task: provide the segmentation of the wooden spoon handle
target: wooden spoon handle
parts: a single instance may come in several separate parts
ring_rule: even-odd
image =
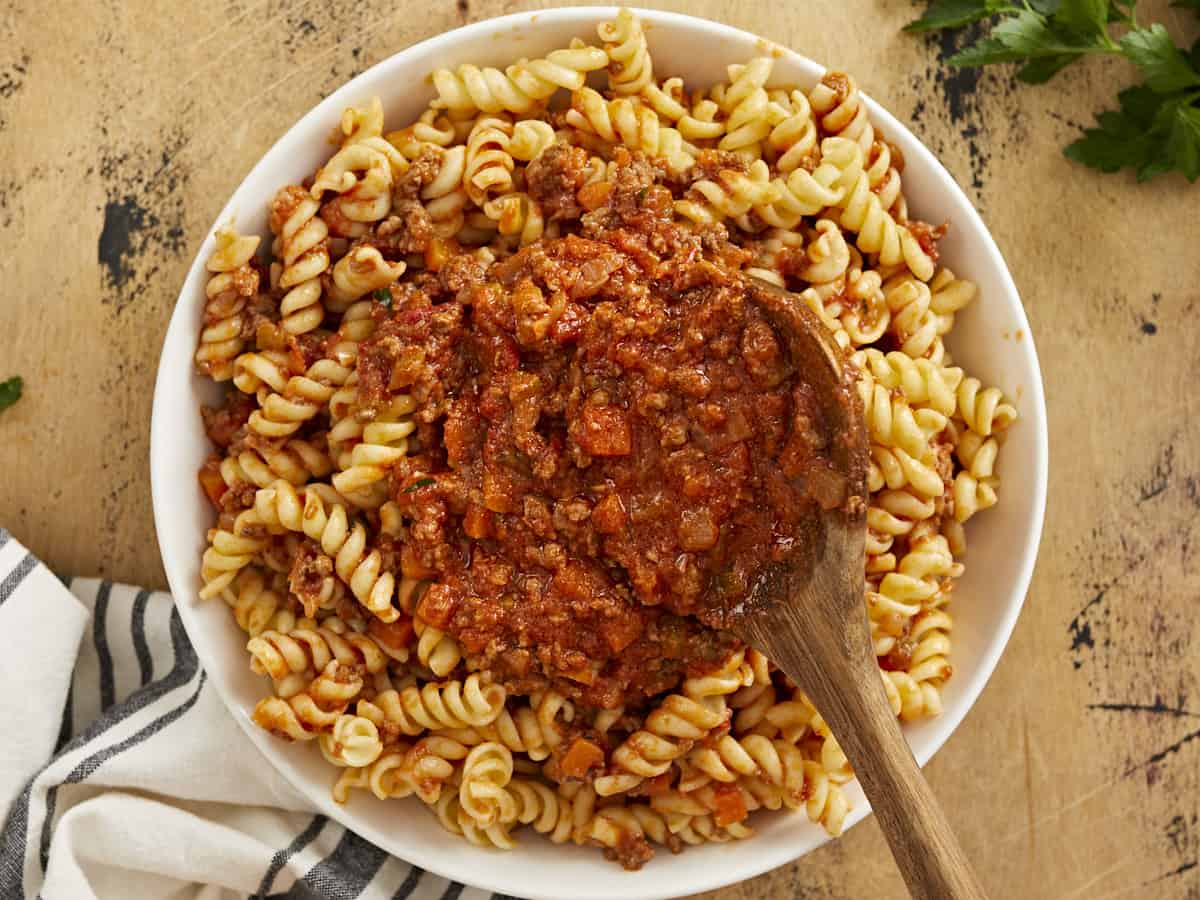
[[[920,770],[894,716],[878,677],[856,680],[857,690],[838,689],[839,699],[817,705],[837,737],[869,799],[912,897],[916,900],[986,900],[986,896],[946,818],[945,813]]]

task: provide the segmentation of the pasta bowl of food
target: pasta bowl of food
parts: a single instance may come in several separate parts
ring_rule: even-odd
[[[868,809],[843,753],[802,690],[721,626],[770,554],[787,550],[819,456],[803,381],[787,364],[772,328],[745,298],[748,277],[784,286],[819,317],[856,366],[871,448],[865,606],[885,690],[922,764],[948,738],[983,688],[1014,626],[1033,569],[1045,501],[1047,447],[1041,376],[1021,301],[994,242],[954,180],[903,126],[861,93],[851,77],[725,25],[669,13],[590,8],[515,15],[471,25],[404,50],[347,83],[282,136],[235,192],[191,267],[164,343],[154,401],[151,465],[159,546],[181,616],[215,687],[266,758],[322,810],[386,850],[446,877],[520,897],[649,898],[693,893],[749,877],[798,857],[861,819]]]

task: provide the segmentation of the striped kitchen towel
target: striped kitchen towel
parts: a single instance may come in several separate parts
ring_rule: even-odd
[[[494,895],[434,876],[393,857],[311,809],[303,797],[279,776],[243,733],[206,680],[169,595],[90,579],[60,581],[6,531],[0,528],[0,634],[7,638],[0,659],[0,803],[5,824],[0,840],[0,898],[40,897],[49,900],[262,897],[314,898],[410,898],[414,900],[486,900]]]

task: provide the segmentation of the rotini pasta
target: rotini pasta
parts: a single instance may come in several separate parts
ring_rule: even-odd
[[[829,330],[856,369],[870,448],[864,602],[884,692],[903,722],[940,714],[942,687],[954,672],[952,599],[971,518],[998,502],[1004,443],[1017,406],[952,362],[945,343],[978,290],[938,260],[943,230],[910,217],[899,150],[875,129],[854,79],[834,70],[813,87],[772,83],[773,54],[765,50],[708,87],[659,76],[638,16],[622,9],[589,39],[497,69],[466,64],[433,72],[434,102],[413,122],[391,130],[377,97],[345,110],[326,161],[309,179],[280,188],[269,206],[270,260],[256,258],[263,237],[221,227],[210,260],[195,367],[229,386],[224,405],[203,415],[217,449],[199,475],[216,515],[201,562],[201,594],[228,604],[267,691],[252,720],[283,739],[311,743],[338,772],[332,795],[342,803],[357,789],[381,800],[417,797],[446,829],[483,848],[512,849],[522,827],[562,844],[592,845],[634,869],[655,850],[749,838],[756,817],[794,809],[836,836],[845,825],[852,766],[818,709],[768,658],[697,616],[714,595],[737,597],[764,547],[739,548],[733,510],[776,540],[791,478],[748,482],[741,470],[771,472],[801,411],[773,329],[757,324],[740,291],[751,277],[791,291]],[[647,459],[661,460],[640,494],[636,482]]]
[[[685,171],[694,164],[695,148],[686,142],[678,130],[661,124],[656,112],[635,98],[623,97],[608,101],[591,88],[584,87],[572,93],[571,106],[565,117],[566,123],[585,135],[594,135],[607,143],[619,143],[652,156],[660,157],[675,171]]]
[[[460,808],[481,827],[489,827],[499,823],[508,823],[517,820],[518,810],[516,801],[507,788],[513,774],[513,759],[510,751],[500,743],[486,742],[471,749],[463,763],[459,793]]]
[[[255,294],[259,285],[259,274],[251,264],[261,239],[256,236],[241,236],[230,228],[221,228],[216,235],[216,246],[205,267],[212,273],[206,285],[206,300],[203,326],[195,359],[198,369],[219,382],[233,377],[233,362],[243,347],[244,311],[247,299]]]
[[[335,722],[331,731],[320,735],[319,744],[322,754],[327,761],[338,766],[361,768],[369,765],[375,761],[384,750],[376,725],[370,720],[361,716],[342,715]]]
[[[605,49],[608,59],[608,82],[610,90],[619,95],[640,95],[653,81],[653,67],[646,40],[640,21],[627,9],[622,9],[613,21],[602,23],[598,28],[599,38],[605,42]]]
[[[461,65],[455,70],[439,69],[432,74],[438,97],[435,106],[449,110],[469,112],[475,110],[490,114],[505,112],[524,115],[533,112],[558,89],[573,91],[583,86],[587,73],[604,67],[609,63],[608,55],[601,49],[580,45],[551,52],[545,58],[520,61],[503,72],[493,68],[482,68],[468,64]]]
[[[325,313],[321,302],[322,288],[320,277],[330,266],[328,242],[329,229],[325,221],[319,217],[320,203],[298,186],[290,186],[280,191],[272,205],[270,223],[276,236],[273,251],[278,261],[272,267],[272,286],[286,293],[280,301],[281,323],[285,330],[295,334],[310,332],[322,323]]]

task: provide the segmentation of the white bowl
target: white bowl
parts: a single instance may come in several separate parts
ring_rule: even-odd
[[[662,851],[638,873],[625,872],[591,848],[553,845],[534,834],[523,835],[518,849],[508,854],[477,849],[444,831],[415,801],[381,802],[362,791],[345,807],[331,801],[332,770],[311,745],[290,745],[259,730],[248,717],[267,685],[249,671],[243,637],[224,603],[197,603],[200,559],[212,513],[193,477],[209,450],[198,412],[201,402],[214,402],[219,389],[193,372],[192,358],[200,327],[206,274],[203,266],[214,246],[210,233],[190,269],[163,345],[153,407],[151,468],[156,526],[165,568],[184,623],[215,688],[264,755],[322,811],[389,852],[443,876],[520,897],[589,900],[660,898],[694,893],[746,879],[800,857],[828,839],[801,814],[768,814],[756,822],[756,835],[747,841],[693,848],[678,857]],[[998,463],[1004,487],[1000,504],[970,523],[968,571],[955,590],[954,676],[945,688],[943,716],[905,728],[917,758],[923,765],[951,734],[981,692],[1011,633],[1030,581],[1042,525],[1047,477],[1047,430],[1041,376],[1026,316],[1004,260],[981,220],[948,172],[897,120],[868,99],[873,120],[905,156],[904,187],[914,214],[931,222],[951,221],[951,233],[940,246],[945,263],[980,284],[980,298],[961,315],[949,342],[955,359],[984,382],[1000,386],[1020,410]],[[276,188],[311,174],[329,155],[328,136],[346,106],[380,95],[390,124],[411,121],[433,96],[427,77],[434,68],[468,62],[499,65],[561,47],[576,35],[594,41],[596,24],[613,16],[616,9],[593,7],[518,14],[477,23],[408,48],[353,79],[301,119],[264,156],[230,199],[218,222],[235,217],[240,231],[267,234],[266,207]],[[642,10],[657,76],[682,75],[690,85],[706,85],[724,77],[726,65],[764,52],[763,39],[718,23],[676,14]],[[823,67],[781,47],[772,83],[815,84]],[[869,809],[856,783],[847,793],[854,806],[847,828],[864,818]]]

